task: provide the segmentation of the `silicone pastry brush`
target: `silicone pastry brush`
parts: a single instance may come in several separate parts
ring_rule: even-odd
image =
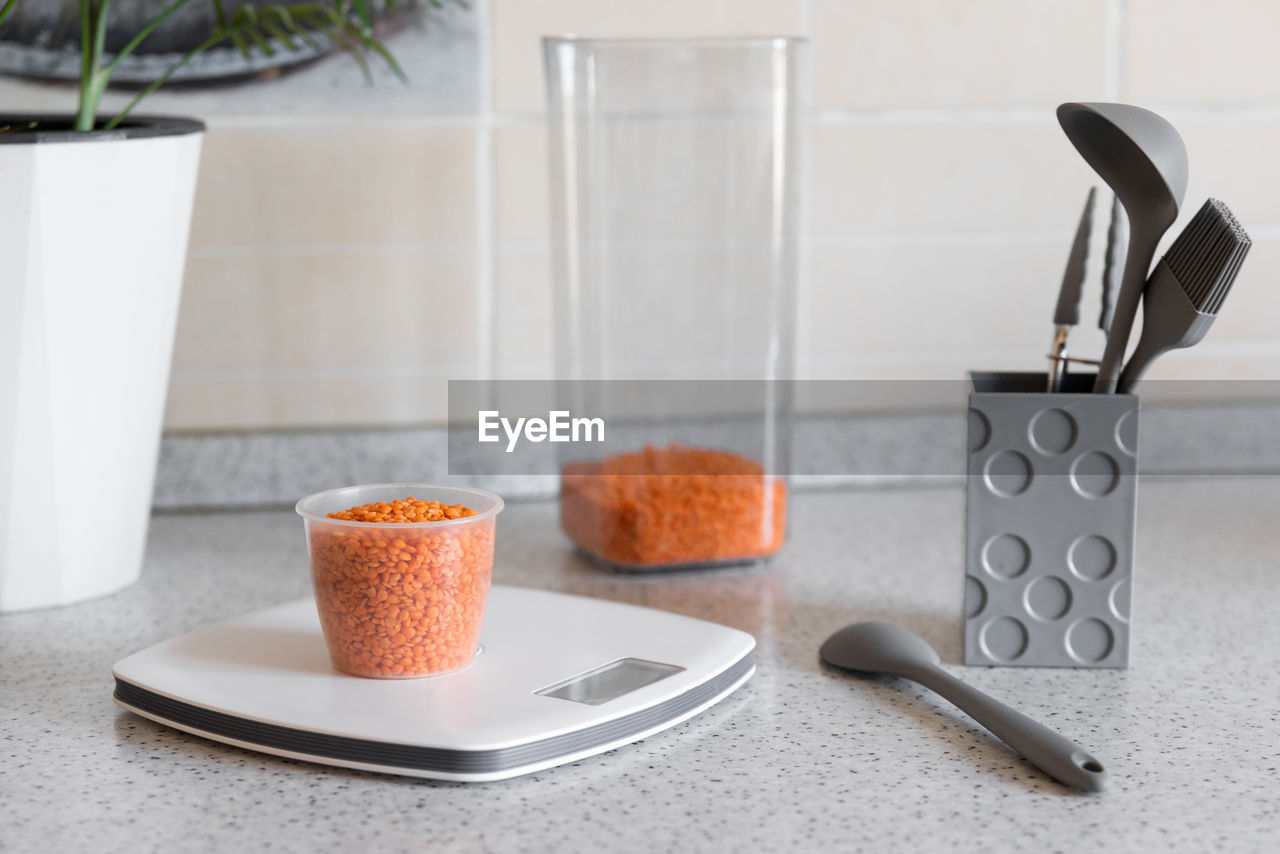
[[[1110,332],[1114,310],[1119,277],[1124,265],[1124,251],[1127,238],[1127,225],[1118,196],[1113,195],[1102,277],[1101,308],[1098,324],[1098,328],[1105,334]]]
[[[1212,324],[1231,288],[1251,245],[1251,240],[1226,205],[1216,199],[1209,199],[1178,237],[1156,267],[1143,292],[1143,330],[1138,344],[1120,377],[1119,392],[1126,393],[1131,391],[1154,360],[1169,350],[1189,347],[1199,342]]]
[[[1093,210],[1097,191],[1093,186],[1089,191],[1075,235],[1061,285],[1053,320],[1056,327],[1048,374],[1048,392],[1056,392],[1060,390],[1066,369],[1067,343],[1070,329],[1079,323],[1079,303],[1085,278],[1089,239],[1091,234]]]

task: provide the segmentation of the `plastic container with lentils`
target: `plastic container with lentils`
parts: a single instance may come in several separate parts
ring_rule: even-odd
[[[403,483],[348,487],[314,494],[299,501],[296,510],[304,519],[318,614],[333,665],[347,674],[375,678],[412,678],[446,673],[466,667],[475,658],[492,572],[496,519],[504,504],[498,495],[475,489]]]
[[[591,561],[621,571],[680,568],[755,562],[771,557],[782,547],[786,532],[787,487],[783,478],[769,475],[761,465],[741,454],[673,444],[662,448],[648,446],[639,451],[609,456],[601,460],[570,462],[561,470],[560,527]]]
[[[556,447],[561,477],[560,518],[564,533],[592,562],[616,571],[654,571],[763,561],[783,547],[793,388],[807,115],[808,43],[802,39],[621,40],[545,38],[555,375],[549,410],[606,424],[599,437]]]

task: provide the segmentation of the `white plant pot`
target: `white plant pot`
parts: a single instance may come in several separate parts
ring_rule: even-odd
[[[0,134],[0,612],[66,604],[115,592],[137,581],[142,566],[203,126],[190,120],[136,118],[126,130],[81,135],[64,132]],[[0,117],[0,125],[33,119]]]

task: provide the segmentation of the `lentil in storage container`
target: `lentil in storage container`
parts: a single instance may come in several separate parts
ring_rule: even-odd
[[[650,446],[638,452],[621,454],[598,461],[569,463],[563,470],[560,503],[561,529],[590,557],[625,568],[742,562],[771,556],[780,548],[785,538],[787,489],[782,479],[768,476],[757,462],[731,452],[672,445],[662,450]]]

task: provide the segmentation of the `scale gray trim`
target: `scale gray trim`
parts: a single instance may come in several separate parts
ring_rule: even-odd
[[[687,713],[726,692],[752,670],[753,660],[750,652],[735,664],[693,689],[656,706],[573,733],[560,735],[516,747],[487,750],[458,750],[405,745],[313,732],[245,719],[172,699],[117,677],[114,698],[124,706],[210,735],[312,756],[385,767],[389,770],[403,769],[460,774],[493,773],[534,764],[611,743],[645,731]]]

